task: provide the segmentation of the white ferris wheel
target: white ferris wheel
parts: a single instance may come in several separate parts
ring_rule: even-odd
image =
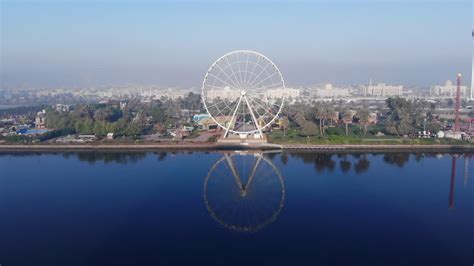
[[[202,99],[206,110],[214,122],[225,131],[224,137],[227,137],[229,133],[237,134],[243,137],[253,134],[256,138],[261,138],[265,130],[278,118],[283,106],[285,95],[285,89],[284,80],[281,73],[275,64],[267,57],[257,52],[246,50],[241,50],[228,53],[216,60],[210,67],[205,76],[202,87]]]

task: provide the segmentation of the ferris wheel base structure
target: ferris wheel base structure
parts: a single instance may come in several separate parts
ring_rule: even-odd
[[[217,141],[218,143],[227,144],[238,144],[242,145],[261,144],[266,144],[267,142],[267,135],[263,132],[262,135],[257,134],[247,135],[242,135],[228,134],[226,137],[224,133]]]

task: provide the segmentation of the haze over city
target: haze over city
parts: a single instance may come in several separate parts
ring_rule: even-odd
[[[199,87],[210,64],[224,53],[240,49],[249,49],[261,52],[273,59],[284,75],[287,85],[303,85],[328,82],[338,84],[367,84],[371,78],[376,82],[418,86],[442,84],[459,72],[463,74],[463,84],[470,84],[471,62],[471,1],[466,0],[446,1],[217,1],[22,1],[3,0],[1,4],[1,89],[104,86],[110,85],[149,84],[164,86]]]

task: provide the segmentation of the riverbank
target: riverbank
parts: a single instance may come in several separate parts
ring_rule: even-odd
[[[270,144],[270,143],[250,145],[227,144],[213,143],[156,143],[154,144],[29,144],[25,145],[11,144],[4,144],[0,145],[0,151],[115,151],[144,150],[274,150],[297,151],[355,151],[359,150],[368,151],[457,151],[474,151],[474,145],[470,144],[460,145],[448,145],[444,144],[422,145],[410,144],[412,145],[400,144],[377,144],[365,145],[361,144],[325,145],[299,144]]]

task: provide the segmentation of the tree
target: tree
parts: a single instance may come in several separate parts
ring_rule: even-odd
[[[415,116],[416,112],[412,103],[404,98],[395,97],[397,98],[389,98],[386,100],[387,106],[389,110],[385,124],[385,129],[387,133],[395,135],[405,135],[411,133],[413,130],[415,124],[416,126],[416,121]]]
[[[353,116],[351,111],[350,110],[346,110],[344,113],[343,118],[343,122],[345,125],[345,131],[347,137],[348,134],[348,124],[351,123],[352,123]]]
[[[368,134],[367,133],[367,126],[369,122],[370,114],[368,108],[363,108],[357,112],[357,115],[359,119],[359,123],[364,126],[364,135]]]
[[[286,135],[286,131],[289,125],[289,121],[288,117],[285,116],[280,119],[280,126],[283,130],[283,133],[285,137]]]
[[[324,133],[323,129],[324,127],[324,119],[326,114],[326,110],[324,104],[322,104],[316,109],[315,116],[316,119],[319,120],[319,127],[320,135],[322,136]]]
[[[189,92],[182,100],[182,105],[181,103],[182,108],[186,109],[195,110],[202,110],[202,99],[200,95],[192,92]]]
[[[300,115],[297,115],[296,120],[297,123],[300,128],[300,134],[307,137],[316,135],[317,130],[315,124],[310,121],[306,120],[306,119],[302,114],[298,114]]]

